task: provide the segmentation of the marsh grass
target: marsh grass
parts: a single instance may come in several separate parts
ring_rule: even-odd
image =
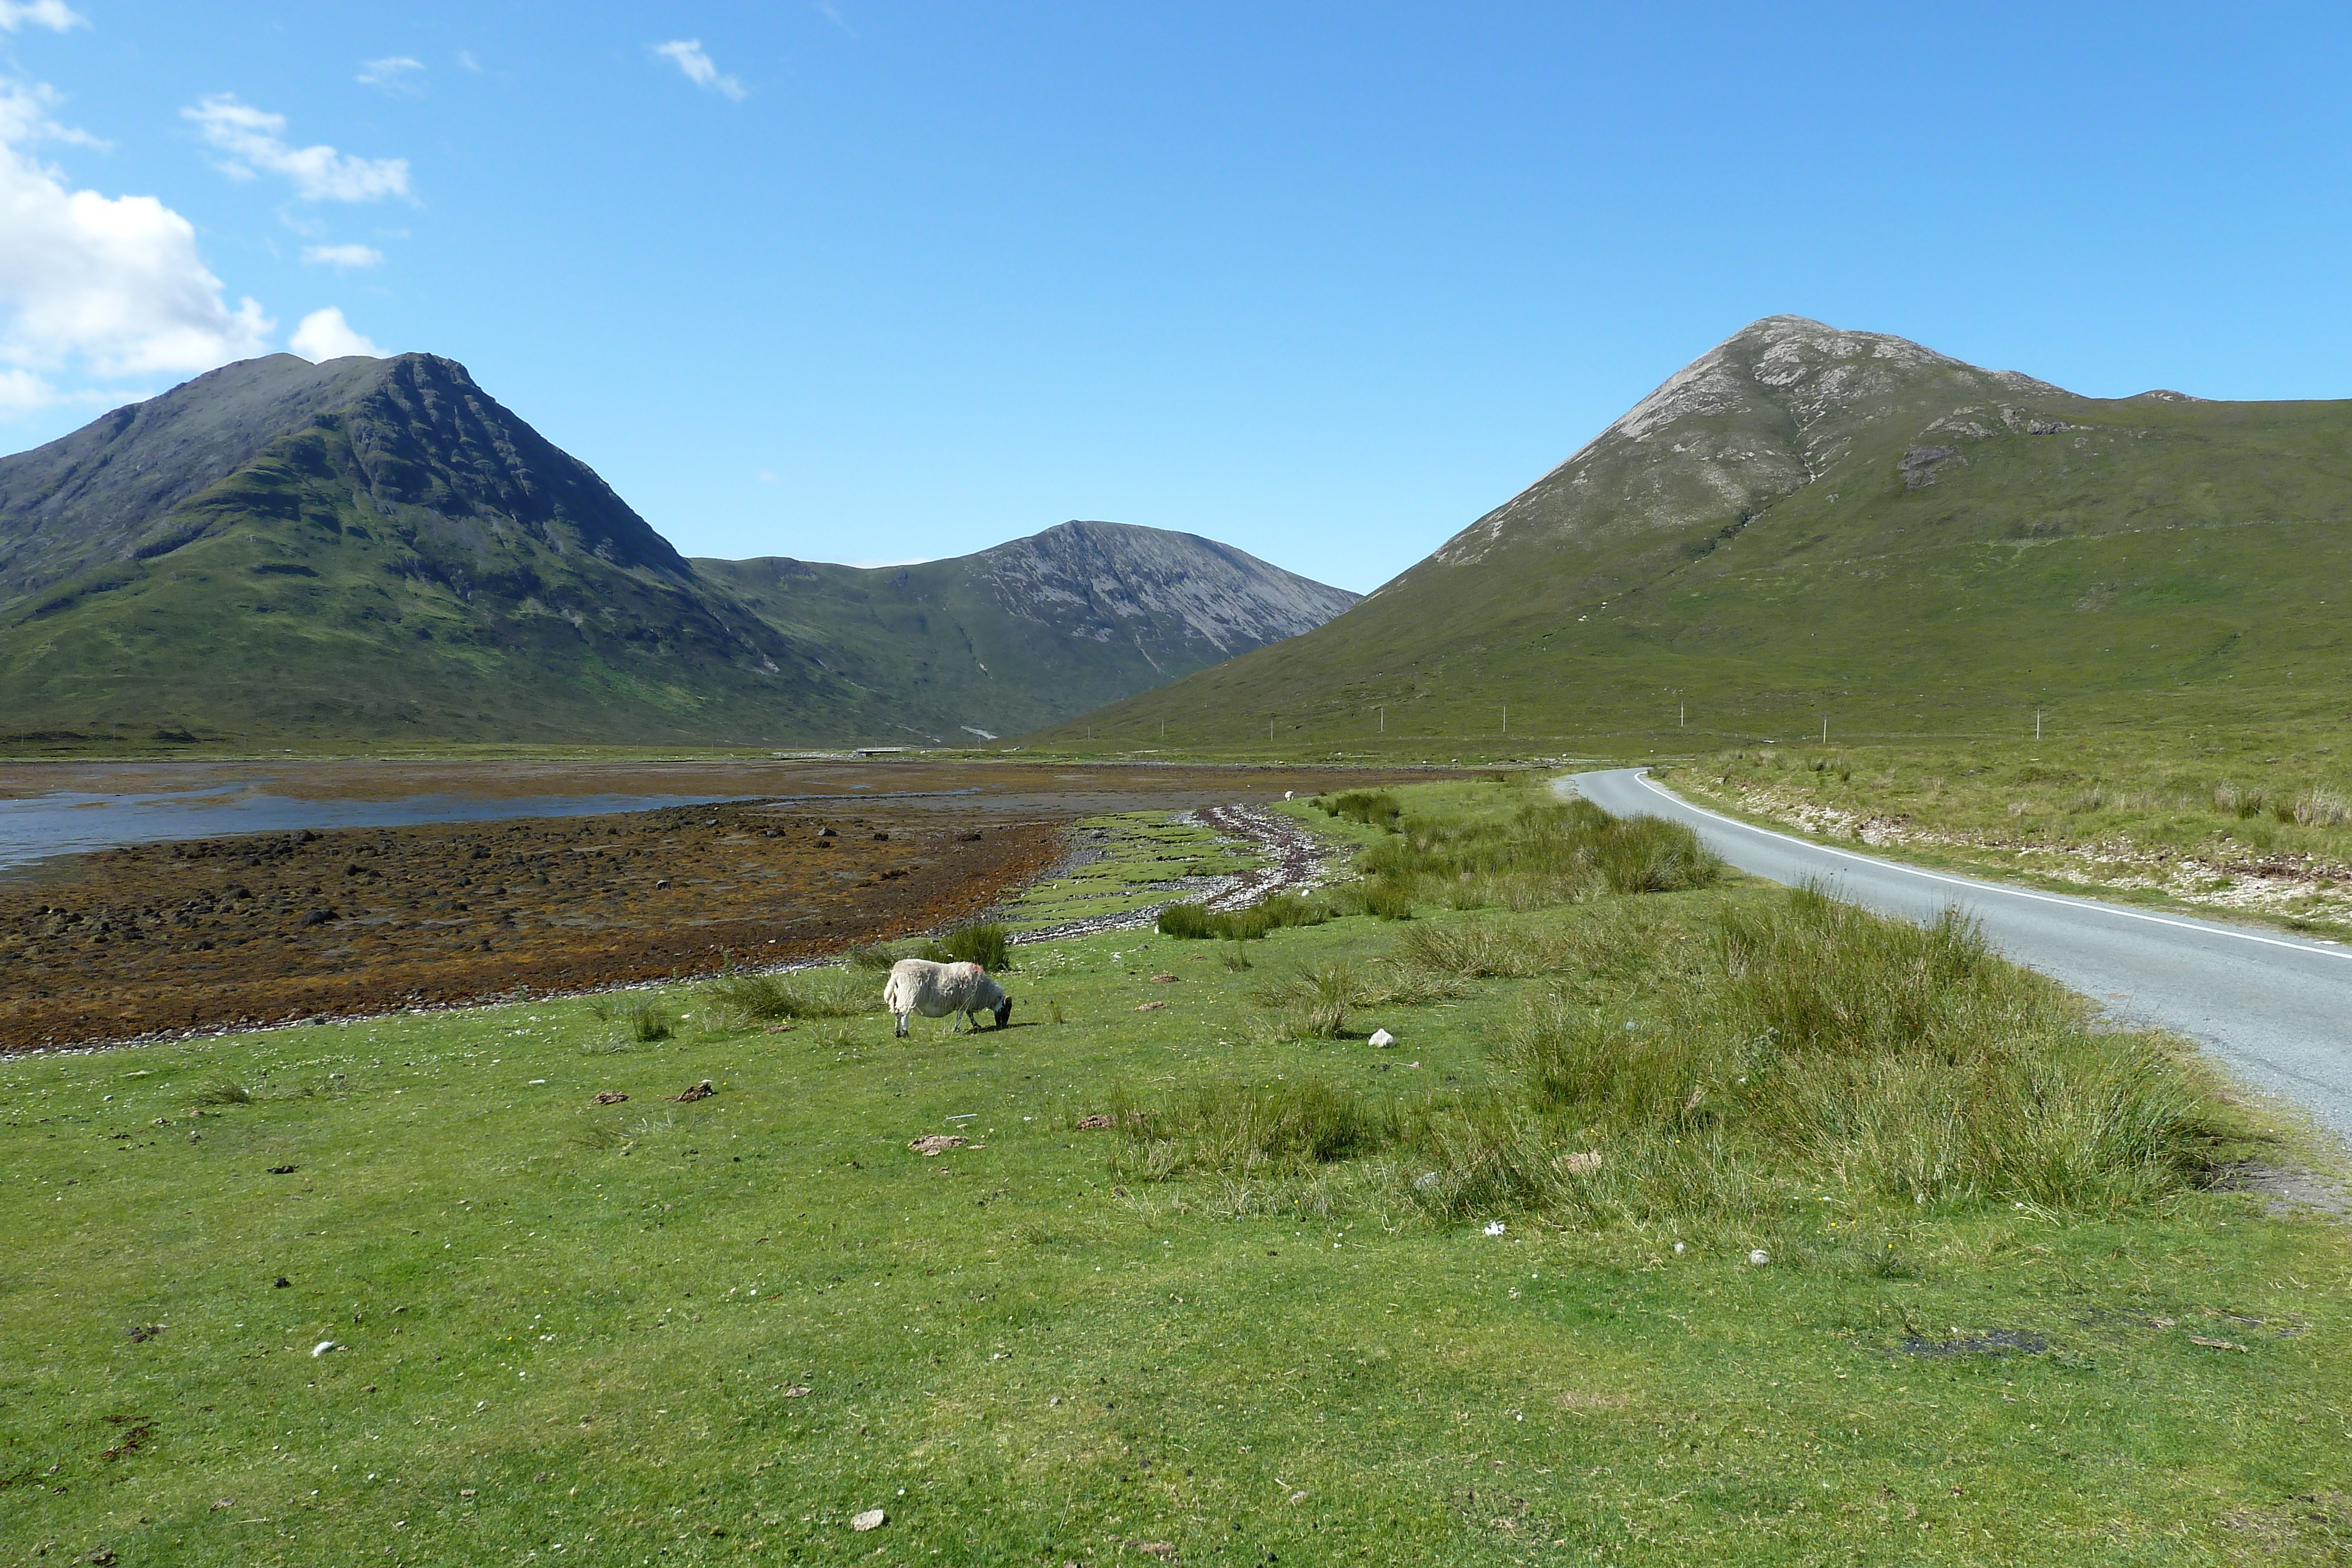
[[[1308,1075],[1266,1082],[1223,1082],[1196,1086],[1148,1112],[1123,1099],[1114,1102],[1111,1113],[1119,1140],[1112,1159],[1115,1171],[1138,1180],[1165,1181],[1182,1175],[1212,1173],[1234,1178],[1297,1173],[1388,1147],[1400,1129],[1396,1108],[1325,1077]]]
[[[1275,930],[1324,924],[1334,916],[1328,902],[1297,894],[1277,894],[1248,908],[1229,912],[1211,910],[1204,904],[1181,903],[1170,905],[1159,916],[1156,928],[1163,935],[1184,940],[1217,940],[1237,942],[1262,939]]]
[[[1720,880],[1725,869],[1686,827],[1657,818],[1615,819],[1588,801],[1526,801],[1507,820],[1486,815],[1403,816],[1395,836],[1363,852],[1357,865],[1392,902],[1415,901],[1468,908],[1496,903],[1524,910],[1586,900],[1600,894],[1672,892],[1711,886]]]
[[[880,990],[870,969],[830,967],[778,975],[728,975],[709,983],[703,990],[707,1019],[722,1030],[739,1029],[762,1023],[849,1018],[880,1009]]]
[[[639,996],[601,998],[590,1002],[588,1012],[599,1020],[617,1025],[616,1039],[622,1044],[649,1044],[668,1040],[676,1034],[679,1021],[677,1012],[663,1000]]]

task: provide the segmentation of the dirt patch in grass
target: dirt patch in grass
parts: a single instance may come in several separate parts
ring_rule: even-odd
[[[2312,1209],[2339,1218],[2352,1215],[2352,1198],[2340,1187],[2306,1170],[2276,1166],[2255,1160],[2231,1162],[2217,1168],[2212,1186],[2218,1190],[2255,1192],[2266,1197],[2265,1210],[2276,1217]]]

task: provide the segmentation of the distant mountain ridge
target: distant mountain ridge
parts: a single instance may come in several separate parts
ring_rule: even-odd
[[[1681,732],[1680,739],[1871,729],[1910,734],[2029,725],[2037,704],[2104,723],[2211,723],[2231,714],[2325,712],[2352,697],[2341,612],[2352,575],[2352,402],[2220,403],[2163,391],[2109,400],[2084,398],[2021,372],[1979,369],[1903,339],[1780,316],[1755,322],[1676,372],[1565,461],[1325,626],[1087,716],[1096,735],[1233,746],[1276,735],[1313,745],[1410,735],[1501,747],[1506,706],[1514,736]]]
[[[0,705],[11,731],[71,736],[774,742],[952,740],[1035,727],[1319,622],[1355,598],[1198,537],[1105,523],[1072,524],[968,557],[907,569],[856,569],[787,561],[688,562],[590,470],[486,394],[456,361],[413,354],[312,363],[283,354],[228,366],[0,464]]]

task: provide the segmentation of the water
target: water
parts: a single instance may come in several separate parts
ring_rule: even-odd
[[[425,793],[390,799],[307,798],[276,791],[272,779],[237,780],[207,788],[145,792],[54,791],[26,798],[0,799],[0,871],[26,866],[48,858],[127,844],[250,833],[599,814],[704,804],[747,798],[743,795],[632,794],[501,796]]]

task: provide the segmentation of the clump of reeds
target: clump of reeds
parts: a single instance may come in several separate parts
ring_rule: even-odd
[[[1708,886],[1720,879],[1724,868],[1686,826],[1654,818],[1615,819],[1586,800],[1526,804],[1509,819],[1457,821],[1404,819],[1397,835],[1360,855],[1358,868],[1399,903],[1507,904],[1521,908],[1575,902],[1603,893],[1655,893]]]
[[[706,1019],[721,1028],[773,1022],[845,1018],[879,1009],[880,991],[866,971],[825,967],[786,974],[728,974],[709,983],[704,989]]]
[[[927,944],[920,956],[934,962],[971,962],[992,972],[1010,969],[1009,934],[1003,925],[992,922],[971,922],[953,928],[941,939]]]
[[[1357,791],[1343,792],[1329,798],[1318,798],[1314,803],[1328,816],[1345,819],[1391,831],[1396,831],[1402,816],[1402,809],[1393,794],[1387,791]]]
[[[1297,894],[1276,894],[1251,907],[1234,911],[1216,911],[1201,903],[1179,903],[1161,911],[1156,926],[1162,935],[1181,939],[1240,941],[1260,939],[1274,930],[1286,927],[1320,925],[1331,918],[1332,911],[1326,902]]]
[[[603,1021],[617,1024],[619,1036],[625,1042],[641,1044],[656,1043],[674,1037],[678,1020],[672,1009],[656,999],[644,997],[626,997],[618,998],[599,998],[590,1003],[590,1014]]]
[[[1217,1173],[1236,1176],[1292,1173],[1384,1148],[1396,1138],[1400,1121],[1395,1107],[1320,1077],[1304,1076],[1263,1082],[1224,1082],[1197,1086],[1147,1112],[1122,1102],[1110,1111],[1119,1139],[1113,1164],[1122,1173],[1143,1180],[1163,1180],[1186,1173]]]
[[[898,957],[888,946],[877,943],[857,943],[850,946],[843,954],[843,961],[850,968],[885,973],[891,968]]]
[[[2326,828],[2342,826],[2352,820],[2352,801],[2326,789],[2317,789],[2297,801],[2294,809],[2294,820],[2299,826]]]

